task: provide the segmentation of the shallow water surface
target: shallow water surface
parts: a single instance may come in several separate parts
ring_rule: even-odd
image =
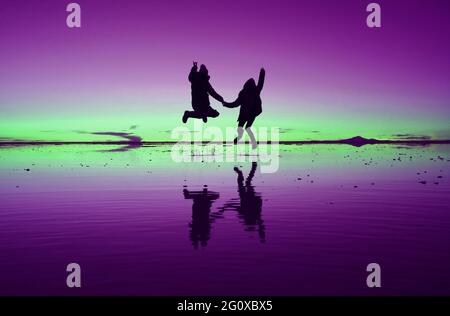
[[[344,294],[363,295],[450,294],[450,146],[402,147],[387,145],[369,145],[358,148],[346,145],[282,145],[279,154],[279,170],[274,173],[260,173],[261,162],[209,162],[173,163],[169,145],[146,146],[129,150],[115,150],[112,146],[82,145],[56,146],[34,146],[0,147],[0,286],[1,295],[69,295],[73,294],[96,295],[340,295]],[[366,267],[372,261],[381,265],[383,287],[373,290],[366,286]],[[66,265],[71,262],[80,264],[82,271],[82,289],[66,288]]]

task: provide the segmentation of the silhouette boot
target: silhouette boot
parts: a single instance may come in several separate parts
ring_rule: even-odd
[[[185,111],[183,116],[182,118],[182,122],[185,123],[186,123],[189,117],[189,115],[188,111]]]

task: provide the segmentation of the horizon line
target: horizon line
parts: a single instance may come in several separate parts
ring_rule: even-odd
[[[75,144],[83,145],[133,145],[137,146],[150,145],[190,144],[223,144],[221,145],[233,144],[233,141],[35,141],[15,140],[1,141],[0,139],[0,146],[17,145],[77,145]],[[277,141],[276,143],[283,145],[320,144],[344,144],[358,146],[373,144],[401,144],[420,145],[443,144],[450,144],[450,139],[399,139],[389,140],[369,139],[359,136],[348,138],[349,139],[327,140],[295,140]],[[258,144],[272,144],[272,141],[258,141]],[[246,141],[239,144],[246,144],[250,142]]]

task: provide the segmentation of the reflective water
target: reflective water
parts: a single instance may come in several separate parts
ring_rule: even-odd
[[[423,147],[397,147],[389,145],[371,145],[358,148],[345,145],[281,145],[278,172],[260,173],[261,163],[244,162],[236,163],[217,162],[173,163],[169,145],[151,146],[121,150],[106,146],[82,145],[48,146],[0,147],[0,294],[67,295],[75,294],[98,295],[311,295],[346,294],[363,295],[450,294],[450,145],[438,145]],[[82,270],[82,289],[66,288],[66,265],[71,262],[79,263]],[[366,286],[366,266],[372,262],[380,263],[382,273],[382,288],[373,290]]]

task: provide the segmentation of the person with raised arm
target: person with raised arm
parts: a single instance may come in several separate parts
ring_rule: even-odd
[[[223,102],[223,106],[230,108],[239,107],[240,105],[240,110],[238,120],[237,136],[234,140],[235,145],[242,138],[245,126],[245,128],[250,138],[252,144],[252,148],[255,149],[257,145],[255,137],[251,129],[251,127],[257,116],[262,113],[262,101],[260,95],[264,85],[265,75],[265,69],[261,68],[257,85],[252,77],[245,82],[242,90],[239,93],[238,97],[235,101],[230,103],[226,102]]]

